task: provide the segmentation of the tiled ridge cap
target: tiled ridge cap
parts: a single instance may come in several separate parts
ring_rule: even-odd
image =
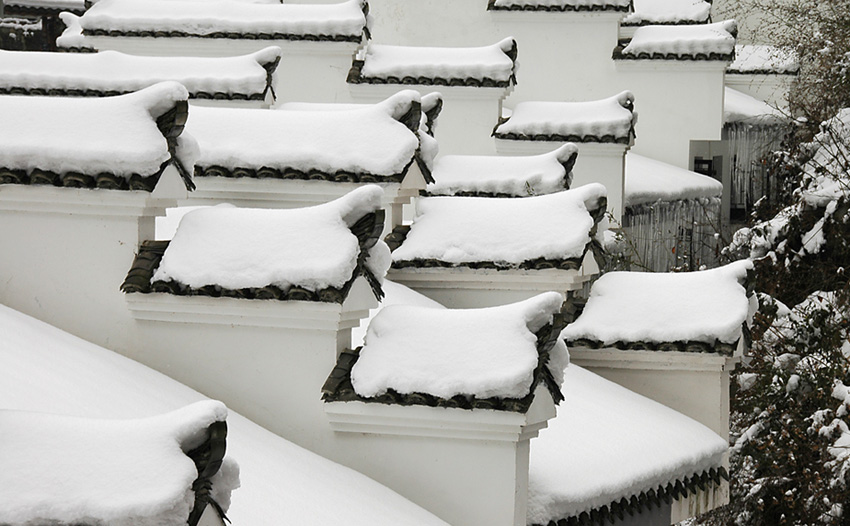
[[[612,348],[621,350],[675,352],[698,353],[715,353],[727,356],[732,356],[737,348],[738,342],[730,344],[717,341],[711,343],[696,341],[655,342],[643,341],[630,342],[618,341],[611,344],[606,344],[599,340],[580,338],[573,340],[566,340],[567,347],[584,347],[589,349]]]
[[[364,35],[319,35],[307,34],[252,32],[229,32],[220,31],[207,34],[195,34],[177,30],[164,31],[160,30],[118,30],[96,29],[83,29],[82,34],[88,36],[128,37],[141,38],[191,38],[214,39],[237,39],[268,40],[303,41],[322,42],[347,42],[360,43]]]
[[[712,468],[672,482],[627,498],[622,499],[577,515],[551,521],[546,524],[535,524],[531,526],[582,526],[601,525],[624,520],[627,513],[629,516],[646,511],[651,511],[653,507],[661,508],[662,502],[669,505],[675,500],[682,498],[721,484],[721,479],[728,481],[730,476],[723,466],[716,468]]]
[[[620,27],[640,27],[652,25],[655,26],[672,26],[695,25],[704,25],[711,22],[711,17],[710,15],[704,20],[699,21],[697,20],[688,20],[666,21],[652,21],[642,20],[639,22],[621,22]]]
[[[595,252],[601,248],[595,238],[599,224],[605,215],[607,208],[607,198],[601,197],[595,207],[588,210],[594,221],[593,225],[589,233],[591,240],[585,247],[580,257],[564,259],[537,258],[524,261],[518,265],[501,263],[492,261],[453,263],[443,261],[432,258],[426,259],[416,259],[392,263],[392,268],[396,269],[407,268],[461,268],[507,270],[512,269],[535,270],[555,269],[568,270],[577,270],[581,268],[582,262],[589,249]],[[410,230],[411,225],[398,225],[384,239],[392,252],[403,244]]]
[[[594,5],[572,5],[568,4],[560,5],[536,5],[530,4],[522,5],[500,6],[495,5],[496,0],[489,0],[487,8],[488,11],[525,11],[550,12],[630,12],[631,5],[627,6],[614,4]]]
[[[408,76],[400,77],[390,75],[386,77],[368,77],[363,75],[362,70],[365,64],[365,60],[355,59],[347,77],[347,82],[351,84],[409,85],[460,87],[507,88],[516,84],[516,64],[518,52],[516,40],[513,39],[511,49],[504,52],[513,62],[513,66],[510,78],[506,80],[500,80],[487,77],[480,78],[472,77],[461,78],[453,77]]]
[[[799,76],[799,68],[794,70],[778,71],[771,69],[763,68],[765,69],[739,70],[730,66],[726,70],[726,75],[764,75],[787,76]]]
[[[391,182],[402,183],[415,159],[411,160],[400,173],[386,176],[364,173],[359,173],[342,170],[330,173],[318,170],[310,170],[306,171],[289,168],[280,169],[269,167],[254,168],[246,167],[228,168],[216,165],[204,167],[197,164],[194,168],[196,177],[252,178],[257,179],[306,180],[312,180],[338,182],[369,183]]]
[[[176,101],[172,107],[160,115],[155,117],[157,126],[166,140],[171,158],[162,164],[155,173],[146,175],[134,174],[127,178],[108,173],[88,174],[71,171],[60,174],[52,171],[35,168],[29,171],[21,169],[12,169],[0,167],[0,184],[43,185],[62,187],[97,189],[153,191],[166,167],[173,162],[188,190],[194,190],[195,186],[191,176],[176,156],[177,139],[182,132],[188,116],[188,101]]]
[[[0,87],[0,95],[52,96],[75,97],[106,97],[117,96],[132,93],[138,90],[111,90],[64,88],[35,88],[14,87],[8,88]],[[261,101],[265,99],[266,92],[272,87],[268,83],[264,92],[247,94],[241,93],[211,92],[202,91],[190,92],[190,98],[205,100]],[[88,48],[76,48],[81,51],[67,49],[66,52],[97,52]]]
[[[224,512],[218,503],[212,497],[212,478],[219,470],[226,452],[227,425],[225,421],[218,421],[211,424],[207,429],[207,438],[203,444],[185,454],[194,461],[198,474],[197,479],[193,482],[192,487],[195,497],[194,505],[187,522],[188,526],[197,526],[207,505],[212,505],[222,518],[226,518]]]
[[[158,267],[170,241],[143,241],[121,288],[124,293],[148,293],[157,292],[185,296],[229,297],[248,299],[273,299],[283,301],[309,301],[341,304],[346,298],[356,278],[362,276],[366,279],[376,297],[380,300],[384,295],[380,282],[365,265],[369,250],[377,243],[383,230],[385,211],[381,209],[366,214],[351,226],[351,231],[358,239],[360,247],[357,263],[351,277],[341,288],[331,287],[315,291],[296,286],[291,287],[285,291],[275,285],[237,289],[230,289],[212,285],[196,288],[186,286],[173,280],[151,282],[153,276]]]
[[[344,402],[355,401],[405,406],[418,405],[433,407],[458,408],[467,410],[484,409],[526,413],[532,404],[537,386],[542,382],[557,405],[565,399],[548,367],[549,355],[566,323],[569,313],[564,309],[553,316],[553,321],[547,324],[536,332],[537,341],[538,363],[535,368],[529,394],[522,398],[503,398],[499,397],[481,398],[461,394],[450,398],[444,398],[425,393],[402,394],[390,388],[385,394],[369,398],[358,395],[354,390],[351,380],[351,370],[359,358],[362,347],[351,350],[344,350],[322,388],[322,399],[326,402]]]
[[[449,194],[432,193],[426,189],[420,191],[419,195],[422,197],[433,197],[437,196],[454,197],[475,197],[498,198],[518,198],[533,197],[540,194],[516,195],[507,193],[499,192],[465,191],[460,191]],[[559,160],[565,170],[563,190],[569,190],[571,187],[573,176],[572,170],[577,160],[578,152],[574,150],[567,158]]]
[[[425,126],[428,134],[433,137],[435,132],[435,128],[436,122],[443,109],[444,102],[442,96],[434,97],[434,102],[427,107],[422,106],[422,110],[426,118]]]

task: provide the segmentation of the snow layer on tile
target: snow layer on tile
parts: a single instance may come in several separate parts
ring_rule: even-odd
[[[720,466],[728,445],[725,440],[703,425],[667,407],[633,392],[575,365],[570,365],[565,372],[563,410],[531,444],[529,476],[528,524],[545,524],[582,513],[669,483]]]
[[[393,261],[406,261],[420,259],[432,259],[455,264],[478,262],[493,262],[507,266],[516,265],[538,258],[567,259],[582,257],[589,242],[594,221],[589,212],[607,194],[604,185],[593,183],[572,190],[522,199],[467,197],[433,197],[420,199],[410,232],[402,245],[393,252]]]
[[[262,93],[266,89],[267,73],[262,64],[273,62],[280,54],[280,48],[270,47],[252,54],[238,57],[153,57],[129,55],[114,51],[105,51],[97,53],[60,53],[0,51],[0,88],[84,89],[127,92],[141,89],[162,81],[172,80],[182,83],[190,93],[204,92],[209,93],[245,94]]]
[[[19,6],[66,10],[83,11],[85,8],[84,0],[5,0],[5,6]]]
[[[478,156],[456,155],[445,156],[437,160],[432,174],[436,182],[428,184],[427,191],[435,195],[453,195],[460,192],[472,192],[502,194],[521,197],[554,193],[565,190],[569,183],[569,176],[564,165],[572,156],[577,155],[578,149],[576,145],[569,143],[549,153],[533,156]]]
[[[625,206],[666,201],[696,199],[710,197],[720,197],[722,193],[722,183],[713,178],[660,161],[629,152],[626,156],[625,173]]]
[[[556,135],[586,137],[592,136],[596,137],[613,136],[617,138],[628,138],[634,123],[635,115],[631,110],[634,103],[634,96],[626,90],[615,96],[600,100],[584,102],[542,102],[534,101],[517,103],[509,119],[496,128],[497,134],[540,135]]]
[[[727,69],[727,73],[735,74],[758,73],[793,74],[799,71],[799,60],[794,50],[766,45],[735,45],[735,59]]]
[[[724,123],[743,123],[757,125],[771,125],[786,124],[791,121],[790,117],[778,109],[754,97],[726,86],[724,104]]]
[[[0,453],[0,487],[4,487],[4,498],[0,500],[0,521],[6,524],[51,523],[57,521],[67,524],[99,522],[116,526],[183,526],[195,503],[192,484],[198,475],[194,462],[185,453],[203,444],[207,427],[214,422],[226,420],[227,410],[221,402],[201,401],[164,415],[132,420],[106,420],[31,412],[0,410],[0,426],[3,430],[3,447]],[[234,487],[217,487],[217,491],[230,492]],[[232,481],[238,486],[238,478]]]
[[[583,8],[604,7],[609,6],[625,8],[629,6],[630,0],[495,0],[494,5],[500,8],[516,6],[525,7],[562,7]]]
[[[550,322],[563,303],[563,296],[555,292],[548,292],[515,304],[479,309],[448,309],[412,306],[392,306],[384,308],[371,322],[358,360],[351,370],[352,384],[357,395],[369,398],[381,395],[392,389],[402,394],[425,393],[448,399],[457,395],[470,395],[480,398],[522,398],[529,394],[539,360],[535,332]],[[567,363],[566,347],[559,343],[551,353],[550,366],[563,369]]]
[[[0,305],[0,399],[5,409],[44,412],[93,418],[143,418],[161,414],[204,399],[203,395],[145,366]],[[233,493],[232,503],[227,513],[233,524],[252,525],[275,524],[324,525],[342,522],[352,526],[373,526],[378,523],[405,526],[446,525],[442,521],[371,479],[301,448],[231,411],[228,415],[227,456],[238,460],[241,489]],[[226,509],[227,503],[219,501]]]
[[[202,2],[177,0],[100,0],[81,17],[80,24],[84,31],[96,30],[117,31],[174,31],[201,36],[219,32],[284,34],[301,36],[310,35],[360,37],[366,26],[366,17],[362,9],[362,0],[351,0],[333,4],[292,4],[236,2],[224,0],[214,0]]]
[[[480,47],[419,47],[370,44],[359,58],[365,61],[361,73],[365,78],[418,77],[452,79],[490,79],[507,82],[513,74],[514,62],[507,54],[516,44],[512,38],[507,38],[496,44]]]
[[[628,25],[684,23],[692,23],[696,22],[705,23],[710,17],[711,3],[703,0],[634,0],[634,11],[625,17],[622,22]]]
[[[621,51],[625,55],[655,54],[685,56],[710,55],[708,54],[730,55],[734,52],[737,30],[737,24],[733,21],[724,21],[708,24],[662,26],[645,26],[637,28],[630,43]]]
[[[740,284],[752,267],[752,261],[744,260],[706,271],[674,273],[612,272],[604,275],[592,286],[591,293],[584,311],[575,322],[567,326],[561,336],[568,341],[583,338],[602,342],[607,345],[617,342],[660,342],[697,341],[712,344],[717,340],[724,343],[735,343],[741,336],[742,324],[748,321],[751,307],[745,288]]]
[[[445,308],[443,305],[403,285],[385,279],[382,285],[382,289],[386,295],[382,298],[378,307],[370,310],[369,317],[362,320],[359,326],[352,330],[352,349],[362,345],[366,334],[367,329],[372,320],[383,308],[393,305],[405,305],[435,308]]]
[[[87,98],[0,96],[0,114],[5,122],[14,123],[14,126],[0,126],[0,167],[25,170],[41,169],[57,173],[76,172],[93,175],[106,172],[117,176],[128,177],[135,173],[146,176],[156,173],[162,164],[170,159],[167,142],[154,120],[179,101],[186,101],[189,95],[183,86],[175,82],[164,82],[134,93],[115,97]]]
[[[200,146],[199,166],[246,167],[270,167],[279,169],[290,168],[307,172],[313,170],[331,174],[340,171],[387,176],[402,173],[413,158],[419,144],[417,135],[397,120],[408,111],[411,101],[420,101],[418,92],[405,90],[380,103],[346,111],[328,111],[327,106],[303,111],[264,111],[236,108],[193,107],[186,126],[186,131],[196,138]]]
[[[365,215],[381,208],[382,190],[379,186],[369,185],[357,189],[331,203],[300,209],[262,209],[215,207],[196,210],[184,216],[152,280],[173,280],[194,288],[216,285],[229,289],[276,286],[284,290],[296,285],[313,291],[330,287],[340,287],[350,280],[356,267],[360,249],[358,240],[349,227]],[[377,276],[384,277],[385,267]]]

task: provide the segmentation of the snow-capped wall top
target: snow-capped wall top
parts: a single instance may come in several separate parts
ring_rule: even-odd
[[[393,253],[394,266],[416,266],[424,260],[435,260],[447,266],[464,265],[480,262],[491,262],[500,267],[516,267],[540,259],[563,261],[582,258],[591,240],[597,219],[601,218],[600,207],[605,201],[606,191],[604,186],[594,183],[571,190],[523,199],[506,199],[475,197],[440,197],[422,198],[417,205],[417,213],[406,239]]]
[[[338,111],[329,111],[324,105],[300,111],[257,111],[253,109],[194,107],[186,130],[198,139],[200,156],[196,164],[204,170],[198,175],[233,175],[233,170],[239,168],[245,174],[266,177],[281,177],[292,172],[304,180],[319,172],[334,181],[340,173],[347,174],[346,180],[360,181],[363,176],[371,176],[373,180],[401,180],[412,161],[419,145],[418,130],[421,118],[419,93],[406,89],[378,104],[346,108]],[[270,174],[259,174],[261,168]]]
[[[517,53],[516,42],[511,38],[507,38],[496,44],[482,47],[456,47],[452,48],[399,46],[375,44],[371,44],[360,53],[348,77],[348,81],[354,83],[406,84],[429,85],[496,87],[506,87],[515,82],[515,64]]]
[[[705,426],[678,412],[633,392],[575,365],[570,365],[565,372],[563,414],[552,420],[535,441],[530,454],[527,524],[544,525],[578,516],[582,513],[619,503],[624,498],[628,501],[652,490],[663,496],[667,485],[711,472],[717,482],[728,443]],[[623,429],[628,429],[628,439],[623,436]]]
[[[727,74],[798,74],[800,66],[798,57],[795,52],[791,49],[765,45],[735,45],[735,59],[727,69]]]
[[[179,134],[185,121],[188,93],[183,86],[175,82],[163,82],[137,92],[116,97],[90,98],[0,96],[0,114],[7,125],[0,126],[0,167],[18,172],[17,181],[5,180],[0,182],[43,183],[71,186],[102,186],[103,174],[109,181],[108,188],[128,188],[152,190],[145,185],[133,186],[138,178],[159,177],[162,167],[176,157],[183,163],[192,162],[197,146],[191,138]],[[74,174],[74,181],[63,181],[66,174]]]
[[[446,399],[461,395],[480,399],[497,398],[521,399],[531,394],[536,383],[535,372],[542,358],[559,386],[568,360],[566,348],[560,341],[543,356],[539,353],[536,332],[553,321],[563,302],[563,295],[549,291],[519,303],[482,309],[446,309],[412,306],[392,306],[384,308],[370,323],[359,358],[351,370],[351,382],[357,395],[366,398],[378,397],[390,390],[403,394],[423,393]]]
[[[706,23],[709,19],[711,7],[711,3],[703,0],[634,0],[634,11],[626,16],[622,21],[622,25],[628,26],[658,24],[683,24]]]
[[[364,12],[365,0],[349,0],[334,4],[292,4],[236,2],[224,0],[201,2],[182,0],[100,0],[79,19],[84,35],[149,36],[189,36],[211,38],[241,38],[249,34],[252,38],[283,40],[322,40],[359,42],[366,32],[367,20]]]
[[[771,125],[786,124],[791,122],[790,116],[762,101],[732,88],[726,87],[724,102],[724,123],[742,123],[754,125]]]
[[[729,61],[733,60],[737,31],[737,24],[731,20],[711,24],[679,25],[666,26],[658,25],[644,26],[637,28],[630,42],[625,47],[619,46],[615,49],[614,59],[689,60],[702,60]]]
[[[103,420],[21,411],[0,410],[4,449],[15,454],[0,455],[0,482],[5,497],[0,500],[0,522],[10,525],[39,524],[81,524],[100,523],[118,526],[161,526],[186,524],[195,502],[193,483],[199,476],[195,463],[186,453],[207,441],[207,429],[212,423],[225,421],[227,410],[220,402],[202,401],[164,415],[136,420]],[[212,494],[226,494],[228,504],[230,492],[239,486],[238,477],[214,479]]]
[[[583,339],[609,345],[619,342],[701,342],[711,345],[718,341],[727,344],[734,344],[742,336],[742,325],[749,320],[751,304],[743,283],[753,265],[750,260],[742,260],[722,267],[704,271],[677,273],[614,272],[603,275],[592,287],[591,293],[584,311],[575,322],[567,326],[561,335],[568,341]]]
[[[494,132],[494,136],[501,139],[585,142],[611,142],[628,144],[633,137],[636,118],[634,111],[634,97],[631,92],[625,91],[615,96],[600,100],[585,102],[521,102],[517,104],[509,118],[498,125]]]
[[[112,419],[144,418],[165,413],[206,398],[196,391],[139,363],[0,305],[0,398],[5,409]],[[347,526],[373,526],[380,523],[401,526],[448,526],[443,521],[371,479],[295,445],[230,410],[227,419],[228,429],[226,457],[219,474],[233,480],[238,469],[243,485],[231,507],[219,494],[213,495],[235,524],[255,525],[270,524],[332,524],[344,515]],[[0,507],[14,503],[0,498]],[[238,459],[238,468],[232,463],[231,458]],[[0,522],[8,522],[1,513]],[[42,486],[38,494],[46,494]],[[83,450],[94,451],[89,445]]]
[[[234,290],[273,286],[285,292],[296,286],[312,292],[330,288],[340,289],[362,271],[359,259],[362,251],[369,250],[366,265],[376,279],[382,279],[389,264],[388,250],[382,242],[366,239],[361,240],[351,229],[362,218],[381,209],[382,190],[374,184],[359,188],[332,202],[313,207],[287,210],[215,207],[196,210],[184,216],[151,281],[175,282],[196,289],[211,285]]]
[[[578,146],[568,143],[549,153],[535,156],[478,156],[454,155],[441,157],[436,163],[433,173],[435,182],[428,185],[427,190],[431,195],[468,195],[510,197],[525,197],[552,193],[569,189],[572,176],[571,171],[578,154]]]
[[[653,203],[660,201],[668,201],[692,199],[711,197],[721,197],[723,187],[721,183],[713,178],[660,161],[629,152],[626,156],[625,169],[625,181],[624,202],[625,206]]]
[[[129,55],[114,51],[105,51],[97,53],[60,53],[0,51],[0,93],[11,92],[38,95],[54,94],[69,95],[100,95],[125,93],[145,88],[158,82],[170,80],[179,82],[185,86],[191,97],[212,98],[216,95],[243,99],[262,98],[269,88],[270,77],[280,57],[280,48],[270,47],[249,55],[237,57],[153,57]]]
[[[488,6],[488,10],[536,11],[572,12],[573,11],[613,11],[624,12],[629,10],[630,0],[490,0]]]
[[[85,0],[5,0],[4,3],[7,8],[11,8],[10,11],[30,10],[36,13],[43,11],[55,13],[59,11],[71,11],[81,13],[85,10]]]

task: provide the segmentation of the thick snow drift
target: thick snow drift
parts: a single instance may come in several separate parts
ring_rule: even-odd
[[[510,80],[514,70],[514,62],[507,54],[515,45],[513,38],[507,38],[496,44],[480,47],[422,47],[370,44],[359,58],[364,61],[362,72],[363,77],[385,79],[389,77],[403,78],[409,76],[415,78],[420,77],[450,79],[489,79],[506,82]]]
[[[12,96],[0,96],[0,116],[14,126],[0,126],[0,167],[30,171],[37,169],[58,173],[77,172],[89,175],[96,175],[104,172],[128,178],[135,173],[146,176],[159,172],[161,165],[171,158],[166,139],[157,126],[156,119],[180,101],[186,101],[189,95],[183,86],[175,82],[164,82],[137,92],[116,97],[86,98]],[[193,141],[186,141],[186,155],[191,156],[190,146],[194,146]]]
[[[402,173],[412,160],[419,144],[417,135],[397,119],[409,110],[411,102],[420,102],[420,94],[411,90],[405,90],[378,104],[329,112],[327,107],[298,111],[259,111],[255,109],[193,107],[186,128],[198,141],[200,148],[199,165],[204,167],[217,166],[228,168],[260,168],[293,169],[305,172],[316,171],[331,174],[341,171],[380,176],[388,176]]]
[[[44,412],[93,418],[143,418],[161,414],[204,399],[203,395],[147,367],[0,305],[0,398],[5,409]],[[445,523],[375,481],[307,451],[264,429],[234,412],[228,414],[227,455],[239,460],[241,489],[235,492],[228,515],[234,524],[253,525],[297,524],[321,526],[342,522],[354,526],[373,526],[378,523],[408,526],[445,525]]]
[[[625,174],[625,206],[629,206],[656,202],[660,200],[668,201],[694,199],[710,197],[720,197],[722,193],[722,183],[711,177],[680,168],[676,166],[630,152],[626,155]]]
[[[594,142],[607,137],[622,141],[629,139],[634,124],[635,116],[633,112],[634,97],[628,90],[603,100],[583,102],[521,102],[517,104],[508,120],[497,127],[494,133],[498,136],[508,135],[527,136],[551,136],[574,137],[577,142],[587,137],[587,142]]]
[[[434,195],[454,195],[461,192],[499,194],[521,197],[559,192],[568,188],[570,177],[564,165],[578,152],[578,146],[568,143],[549,153],[535,156],[483,156],[451,155],[442,157],[437,160],[432,174],[435,182],[427,186],[428,192]]]
[[[357,189],[330,203],[302,209],[255,209],[216,207],[195,210],[184,216],[152,280],[173,280],[194,288],[215,284],[229,290],[274,285],[286,291],[293,285],[316,291],[330,287],[339,288],[350,280],[357,265],[360,248],[358,239],[349,229],[358,219],[381,208],[382,190],[374,184]],[[390,261],[386,260],[386,265],[376,273],[378,278],[382,278]]]
[[[176,81],[184,85],[191,95],[200,92],[250,95],[265,92],[268,72],[261,65],[272,62],[280,55],[280,48],[270,47],[252,54],[236,57],[153,57],[129,55],[114,51],[104,51],[97,53],[64,53],[0,51],[0,88],[97,90],[103,92],[111,91],[126,92],[135,91],[163,81]]]
[[[581,257],[590,241],[594,220],[590,212],[607,193],[603,185],[593,183],[572,190],[522,199],[467,197],[433,197],[420,199],[417,204],[417,213],[406,239],[393,253],[393,262],[421,259],[435,259],[446,263],[459,264],[477,262],[492,262],[509,266],[540,258],[564,260]]]
[[[697,341],[712,344],[717,340],[727,344],[735,343],[741,336],[743,323],[749,321],[751,314],[751,305],[745,289],[740,283],[752,267],[752,261],[744,260],[706,271],[674,273],[612,272],[604,275],[593,285],[586,307],[579,318],[563,330],[562,337],[568,341],[583,338],[610,344],[617,342],[662,342]]]
[[[710,55],[731,56],[735,48],[737,24],[730,20],[709,24],[682,25],[664,26],[644,26],[636,29],[631,41],[622,51],[623,56],[647,54],[673,55],[696,58],[699,54],[706,57]]]
[[[792,49],[778,47],[767,45],[735,45],[735,59],[727,69],[727,74],[796,74],[800,68],[798,56]]]
[[[83,32],[98,31],[139,32],[178,32],[196,36],[205,36],[217,33],[274,34],[289,35],[293,37],[319,36],[360,38],[366,26],[366,17],[362,8],[362,0],[350,0],[334,4],[293,4],[240,2],[216,0],[202,2],[178,0],[100,0],[79,19]]]
[[[384,308],[370,323],[359,359],[352,369],[351,378],[355,392],[362,397],[376,397],[392,389],[402,394],[425,393],[448,399],[456,395],[473,395],[478,398],[523,398],[529,394],[539,360],[535,332],[552,321],[553,315],[560,310],[564,298],[559,293],[548,292],[519,303],[482,309],[448,309],[412,306],[392,306]],[[560,340],[550,354],[548,365],[556,379],[561,379],[563,369],[568,363],[566,348]]]
[[[711,3],[703,0],[634,0],[634,12],[629,14],[623,19],[622,24],[630,25],[688,23],[705,23],[710,17]]]
[[[712,468],[719,468],[728,446],[725,440],[703,425],[669,408],[633,392],[575,365],[569,365],[565,374],[561,414],[550,423],[530,445],[528,524],[544,524],[573,516],[641,493]]]
[[[56,520],[63,524],[101,522],[115,526],[184,526],[196,500],[191,487],[198,475],[194,461],[184,454],[203,443],[207,427],[214,422],[226,420],[227,410],[220,402],[202,401],[164,415],[132,420],[106,420],[31,412],[0,410],[0,426],[3,430],[3,447],[0,453],[0,482],[4,495],[0,502],[0,522],[6,524],[51,523]],[[222,472],[231,474],[215,480],[213,492],[225,496],[222,505],[230,503],[230,492],[238,486],[238,467],[231,461],[225,461]]]

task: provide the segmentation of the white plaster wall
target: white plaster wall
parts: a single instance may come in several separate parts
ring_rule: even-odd
[[[690,161],[689,156],[690,142],[696,140],[720,140],[723,122],[724,86],[724,62],[665,61],[661,60],[639,61],[617,61],[616,86],[631,90],[635,96],[635,108],[638,115],[633,152],[687,169]]]
[[[726,86],[745,93],[765,102],[770,105],[788,112],[789,106],[788,98],[791,86],[796,77],[792,75],[758,75],[728,74],[725,79]]]
[[[510,442],[403,436],[373,435],[362,437],[349,433],[336,433],[339,450],[334,459],[368,475],[436,514],[451,524],[461,526],[525,526],[525,509],[513,509],[516,498],[516,481],[519,473],[527,479],[528,463],[528,441],[518,448],[516,443]],[[517,522],[515,515],[522,515],[522,522]]]
[[[604,351],[611,355],[599,360],[594,355],[595,351],[571,348],[571,361],[611,381],[678,411],[705,425],[727,440],[729,436],[729,370],[731,366],[725,364],[722,357],[689,356],[690,353],[678,353],[666,352],[663,356],[649,351]]]

